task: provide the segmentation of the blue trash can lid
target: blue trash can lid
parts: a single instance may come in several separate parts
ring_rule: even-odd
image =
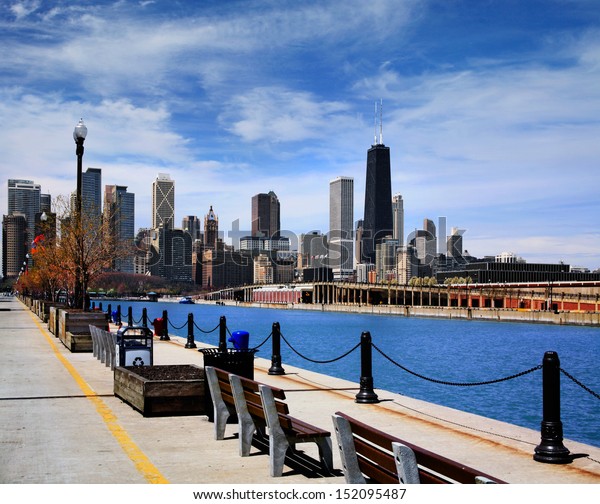
[[[248,335],[250,334],[246,331],[240,330],[242,331],[235,331],[232,333],[232,337],[234,335],[239,336]]]

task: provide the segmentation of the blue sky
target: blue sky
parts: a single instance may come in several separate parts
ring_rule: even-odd
[[[176,223],[187,215],[205,216],[211,204],[218,216],[221,230],[227,232],[237,219],[242,230],[250,228],[251,196],[273,190],[281,200],[281,227],[294,233],[328,231],[329,181],[340,175],[355,177],[355,220],[363,216],[366,153],[374,139],[374,102],[383,99],[383,142],[391,148],[393,193],[403,194],[407,233],[422,226],[424,218],[446,217],[448,227],[465,229],[464,246],[475,257],[511,251],[531,262],[565,262],[594,269],[600,267],[600,3],[595,0],[539,0],[205,1],[21,1],[1,0],[0,5],[0,169],[4,189],[0,190],[1,213],[7,212],[7,179],[30,178],[54,196],[69,194],[76,186],[73,128],[81,116],[89,129],[83,167],[102,167],[103,184],[123,184],[136,194],[136,228],[150,226],[151,184],[158,173],[169,173],[176,183]]]

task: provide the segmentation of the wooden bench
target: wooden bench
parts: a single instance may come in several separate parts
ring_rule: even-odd
[[[378,483],[382,484],[441,483],[506,483],[498,479],[472,468],[429,451],[376,429],[340,412],[333,414],[333,420],[345,477],[347,483]]]
[[[207,365],[205,371],[214,406],[215,432],[215,439],[223,439],[227,420],[234,406],[238,420],[238,424],[241,456],[248,456],[254,435],[265,436],[268,429],[268,436],[270,463],[270,476],[275,477],[282,476],[287,450],[294,450],[296,443],[314,442],[318,445],[320,461],[328,473],[333,472],[331,433],[291,416],[288,407],[284,390],[266,385]]]

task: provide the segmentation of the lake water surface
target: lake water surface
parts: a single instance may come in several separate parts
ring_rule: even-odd
[[[375,388],[385,390],[538,430],[542,419],[542,373],[540,369],[514,379],[478,386],[458,386],[436,383],[414,375],[397,366],[394,362],[423,377],[445,382],[460,383],[486,382],[518,374],[541,364],[546,351],[556,351],[563,369],[596,394],[600,393],[600,329],[591,327],[424,318],[238,307],[202,304],[188,305],[167,302],[149,303],[120,301],[123,318],[131,305],[134,319],[140,321],[143,307],[147,308],[149,320],[161,317],[163,309],[168,311],[169,333],[187,337],[187,326],[177,330],[172,326],[181,327],[186,323],[188,313],[193,313],[195,324],[204,331],[212,330],[218,325],[221,315],[226,317],[229,331],[244,330],[250,332],[250,347],[258,346],[270,335],[273,322],[279,322],[284,340],[281,344],[282,366],[287,364],[349,380],[358,383],[360,376],[360,348],[336,362],[324,364],[311,362],[333,360],[349,351],[359,343],[362,331],[369,331],[374,345],[390,358],[392,363],[373,348],[373,375]],[[600,447],[600,400],[561,373],[561,418],[564,430],[564,437]],[[195,340],[218,346],[219,330],[208,334],[195,329]],[[271,359],[271,341],[259,349],[258,356]]]

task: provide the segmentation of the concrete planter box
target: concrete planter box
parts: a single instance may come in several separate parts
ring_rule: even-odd
[[[99,312],[83,312],[82,310],[62,309],[58,309],[58,336],[62,343],[72,352],[92,352],[93,348],[89,325],[93,325],[105,330],[109,330],[106,314]]]
[[[193,365],[164,365],[162,366],[116,367],[114,375],[114,394],[140,412],[144,417],[157,416],[169,416],[198,415],[205,414],[205,389],[204,368]]]

